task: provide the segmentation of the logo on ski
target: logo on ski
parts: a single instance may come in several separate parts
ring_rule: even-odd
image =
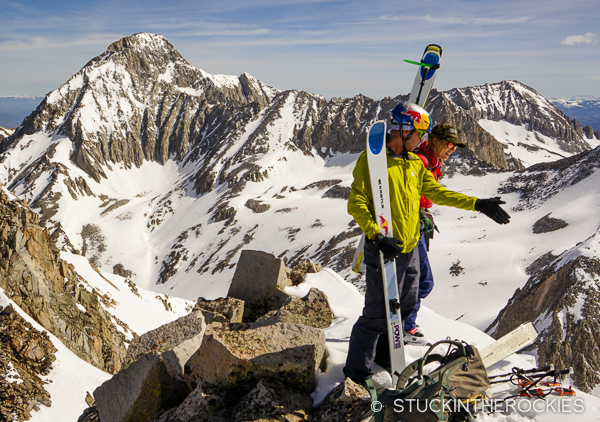
[[[402,342],[403,340],[401,331],[400,326],[398,322],[394,322],[393,325],[393,337],[394,349],[397,349],[402,348],[403,344]]]
[[[380,224],[380,228],[382,229],[384,233],[382,234],[387,237],[389,233],[389,224],[387,220],[381,215],[379,215]]]
[[[381,179],[378,180],[378,184],[380,199],[380,206],[383,208],[381,209],[385,209],[385,201],[382,183]]]

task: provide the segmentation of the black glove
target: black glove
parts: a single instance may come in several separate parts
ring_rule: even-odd
[[[502,201],[500,197],[493,197],[495,198],[481,199],[477,199],[475,205],[475,210],[480,212],[484,214],[499,224],[508,224],[510,221],[510,215],[504,210],[499,205],[507,203]]]
[[[382,252],[386,260],[394,259],[397,256],[403,251],[403,243],[399,240],[392,237],[385,237],[380,232],[373,240],[373,242],[378,249],[378,250]]]

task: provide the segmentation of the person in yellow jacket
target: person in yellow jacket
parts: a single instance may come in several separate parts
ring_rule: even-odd
[[[431,118],[424,109],[412,103],[401,102],[391,110],[391,130],[386,138],[388,179],[393,230],[393,237],[386,237],[381,234],[375,216],[366,152],[359,156],[353,173],[354,179],[348,203],[348,211],[354,218],[366,235],[364,258],[366,266],[366,282],[365,303],[362,314],[352,328],[347,359],[343,371],[346,376],[359,383],[372,376],[371,364],[374,358],[378,336],[387,332],[387,324],[379,252],[387,259],[395,258],[400,297],[401,317],[403,321],[413,312],[417,299],[419,275],[419,260],[417,244],[420,234],[420,199],[422,194],[434,203],[483,213],[501,225],[510,222],[510,216],[499,205],[506,203],[498,198],[481,199],[449,190],[439,185],[417,156],[411,152],[427,137],[431,126]]]

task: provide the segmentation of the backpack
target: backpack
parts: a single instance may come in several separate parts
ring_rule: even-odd
[[[403,422],[446,422],[464,420],[472,416],[467,401],[481,396],[491,386],[488,376],[478,351],[475,347],[459,341],[443,340],[432,345],[422,358],[417,360],[405,368],[399,376],[396,390],[386,390],[379,394],[378,399],[384,407],[383,421],[388,422],[401,420]],[[448,344],[448,352],[444,355],[432,353],[437,346]],[[427,365],[435,363],[439,366],[427,374],[423,370]]]

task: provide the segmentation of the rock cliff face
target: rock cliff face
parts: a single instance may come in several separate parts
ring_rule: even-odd
[[[518,290],[508,304],[501,312],[492,326],[493,336],[498,338],[525,322],[534,321],[537,329],[541,331],[540,337],[532,347],[536,350],[540,365],[553,364],[557,367],[573,367],[574,371],[572,377],[577,388],[589,393],[600,381],[600,327],[597,316],[600,311],[600,259],[580,256],[564,265],[559,258],[541,272],[531,277],[523,289]]]
[[[24,204],[12,198],[3,190],[0,194],[0,288],[23,310],[59,339],[82,359],[105,371],[112,373],[118,370],[125,355],[124,337],[99,304],[103,298],[84,288],[84,283],[75,272],[73,266],[60,259],[58,250],[51,241],[49,233],[39,225],[39,217]]]

